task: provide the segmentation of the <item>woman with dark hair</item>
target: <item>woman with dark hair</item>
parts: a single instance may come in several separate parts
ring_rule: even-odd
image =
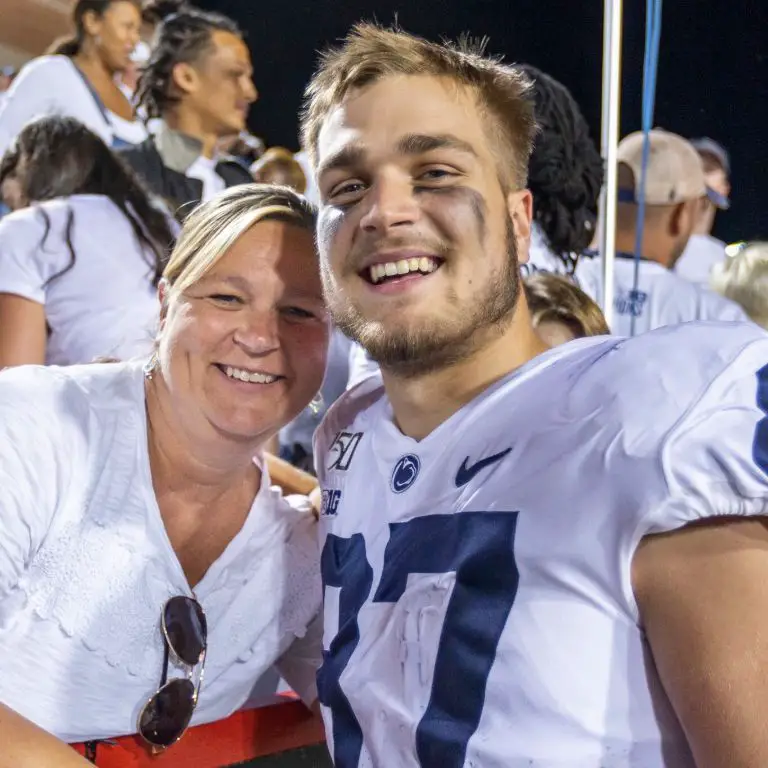
[[[49,55],[34,59],[22,69],[8,93],[0,110],[0,156],[4,153],[14,138],[30,120],[41,116],[57,114],[76,118],[100,137],[108,146],[117,147],[142,142],[147,134],[143,123],[136,118],[132,104],[119,83],[120,75],[129,68],[132,54],[138,42],[142,18],[138,0],[76,0],[73,13],[75,35],[58,43]]]
[[[534,197],[534,224],[531,241],[530,260],[522,269],[529,272],[544,271],[573,275],[579,255],[588,248],[594,236],[598,211],[598,201],[603,179],[603,161],[589,133],[589,127],[575,100],[567,88],[549,75],[529,65],[520,65],[521,69],[532,79],[536,118],[539,130],[529,165],[529,187]]]
[[[232,158],[218,154],[217,147],[221,139],[243,132],[250,105],[257,99],[249,51],[235,22],[222,15],[205,12],[182,5],[177,9],[167,3],[154,5],[152,20],[172,10],[156,28],[151,55],[139,80],[137,92],[138,105],[150,120],[156,119],[157,128],[153,136],[139,146],[127,149],[123,155],[127,161],[156,193],[164,198],[182,219],[197,202],[209,199],[227,187],[252,181],[247,169]]]
[[[20,209],[0,220],[0,368],[24,364],[69,364],[92,361],[96,357],[130,358],[151,348],[158,308],[156,290],[173,236],[170,220],[151,203],[149,194],[126,165],[94,134],[73,118],[49,117],[34,121],[25,128],[0,163],[0,188],[5,188],[8,180],[14,180]]]

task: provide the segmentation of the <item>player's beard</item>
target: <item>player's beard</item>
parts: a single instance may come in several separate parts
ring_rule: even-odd
[[[397,376],[411,378],[447,368],[468,357],[491,335],[503,332],[517,305],[520,289],[520,280],[516,239],[512,219],[508,217],[506,229],[506,256],[500,268],[491,273],[485,283],[467,305],[457,308],[454,322],[446,323],[444,318],[431,322],[421,323],[418,327],[398,328],[388,332],[381,322],[368,320],[353,303],[330,303],[331,315],[337,327],[347,336],[361,345],[382,368]]]

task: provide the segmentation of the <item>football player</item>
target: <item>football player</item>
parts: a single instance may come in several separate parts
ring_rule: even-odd
[[[314,444],[323,498],[320,521],[325,602],[325,650],[318,688],[336,767],[421,767],[740,768],[768,766],[768,618],[768,534],[763,519],[768,503],[768,340],[760,329],[740,323],[688,324],[635,337],[579,339],[548,351],[535,333],[519,281],[519,264],[527,258],[533,212],[525,171],[536,129],[528,77],[468,46],[437,45],[398,31],[361,24],[339,49],[327,53],[308,88],[302,134],[317,174],[321,198],[318,238],[326,296],[336,322],[380,364],[382,373],[347,392],[330,410]]]

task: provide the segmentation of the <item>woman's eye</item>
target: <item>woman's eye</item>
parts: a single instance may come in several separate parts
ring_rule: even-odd
[[[230,294],[212,294],[209,298],[219,303],[226,304],[238,304],[243,302],[238,296]]]
[[[284,314],[288,315],[290,317],[298,319],[311,319],[315,317],[313,313],[299,307],[288,307],[283,310]]]

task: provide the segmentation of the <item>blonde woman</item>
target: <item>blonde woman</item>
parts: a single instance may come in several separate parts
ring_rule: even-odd
[[[768,329],[768,242],[752,242],[733,245],[726,248],[727,259],[713,267],[710,280],[711,287],[717,292],[741,306],[752,321],[764,328]]]
[[[309,706],[315,701],[315,669],[319,661],[321,592],[314,518],[304,499],[291,505],[273,489],[263,463],[262,445],[306,406],[321,387],[329,333],[313,239],[314,210],[288,189],[250,185],[233,189],[200,207],[187,221],[160,283],[161,317],[156,351],[148,361],[58,368],[23,366],[0,373],[0,657],[0,738],[0,766],[10,765],[5,756],[24,754],[28,765],[67,765],[70,758],[53,760],[58,744],[30,726],[19,727],[17,714],[66,743],[87,743],[92,755],[100,740],[118,737],[121,747],[165,749],[179,739],[188,725],[220,720],[242,706],[262,674],[273,665]]]

